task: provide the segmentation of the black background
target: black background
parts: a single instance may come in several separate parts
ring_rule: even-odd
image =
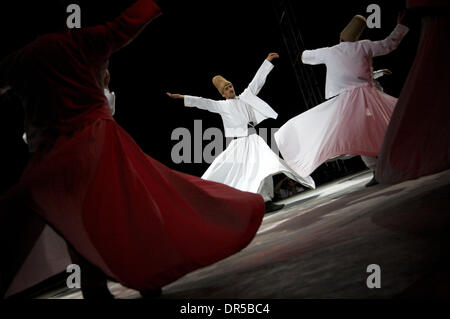
[[[235,0],[221,1],[162,1],[163,15],[153,21],[132,44],[112,56],[110,62],[111,80],[110,87],[117,96],[115,120],[125,128],[145,152],[171,168],[198,176],[206,170],[209,164],[174,164],[171,159],[171,149],[178,141],[171,141],[171,132],[178,127],[185,127],[193,131],[194,119],[203,119],[203,130],[209,127],[223,128],[220,116],[193,108],[184,108],[181,100],[172,100],[165,96],[165,92],[195,95],[216,99],[221,98],[211,82],[213,75],[220,74],[232,81],[238,94],[246,87],[269,52],[277,52],[281,55],[260,94],[279,114],[278,120],[269,119],[263,122],[262,127],[278,128],[289,119],[305,110],[290,62],[282,40],[272,1],[268,0],[254,1]],[[355,14],[369,15],[366,11],[368,4],[375,3],[381,7],[381,29],[366,29],[362,37],[377,40],[385,37],[395,28],[398,11],[404,7],[406,1],[292,1],[306,47],[312,49],[337,44],[340,32]],[[41,1],[19,1],[1,4],[0,28],[1,38],[0,58],[32,41],[55,14],[61,14],[57,0]],[[28,159],[26,144],[22,143],[23,123],[23,112],[14,100],[1,104],[0,134],[2,143],[0,184],[2,192],[16,182]],[[398,49],[390,54],[374,59],[374,69],[387,68],[393,70],[393,75],[384,77],[381,81],[386,93],[398,97],[414,58],[418,42],[420,25],[417,20]],[[72,0],[81,6],[82,26],[98,24],[113,19],[134,1]],[[313,67],[323,91],[325,84],[325,65]],[[63,11],[62,16],[69,15]]]

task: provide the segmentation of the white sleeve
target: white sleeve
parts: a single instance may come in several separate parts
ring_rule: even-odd
[[[115,111],[116,97],[114,92],[111,92],[111,100],[109,104],[110,109],[111,109],[112,114],[114,117]]]
[[[383,70],[378,70],[376,71],[375,71],[371,74],[373,74],[373,79],[375,80],[383,76],[384,75]]]
[[[274,66],[271,62],[266,59],[265,59],[260,67],[252,80],[249,85],[248,88],[254,95],[257,95],[260,91],[264,85],[267,77],[269,73],[270,73]]]
[[[22,138],[26,145],[27,144],[28,144],[27,136],[25,132],[22,137]]]
[[[325,63],[326,57],[328,54],[329,49],[327,46],[326,48],[322,48],[314,50],[307,50],[303,51],[301,59],[304,64],[309,64],[314,65],[321,64]]]
[[[184,105],[187,107],[194,107],[216,113],[221,113],[221,112],[223,108],[223,101],[217,101],[200,97],[192,96],[188,95],[184,95]]]
[[[361,44],[366,53],[370,56],[373,57],[385,55],[391,52],[396,49],[403,38],[409,30],[409,28],[400,24],[398,24],[388,37],[384,39],[379,41],[375,41],[365,40],[361,41]]]

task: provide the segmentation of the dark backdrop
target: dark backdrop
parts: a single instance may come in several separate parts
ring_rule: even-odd
[[[217,99],[221,98],[211,82],[213,75],[220,74],[233,82],[238,93],[245,88],[268,53],[274,51],[280,53],[281,58],[275,62],[275,67],[260,94],[279,114],[278,120],[266,120],[262,126],[270,129],[279,127],[289,119],[305,110],[283,42],[271,1],[267,0],[255,1],[232,0],[224,1],[163,1],[164,14],[149,25],[145,31],[129,46],[113,56],[110,61],[111,81],[110,87],[117,94],[116,121],[127,130],[145,152],[171,168],[199,176],[207,169],[208,164],[174,164],[171,159],[171,149],[177,142],[171,140],[171,132],[178,127],[193,129],[194,119],[203,119],[203,130],[211,126],[222,128],[222,122],[218,115],[192,108],[184,108],[182,102],[169,99],[165,95],[165,91],[202,96]],[[377,2],[381,7],[382,29],[366,29],[362,38],[381,39],[388,35],[395,26],[397,13],[404,5],[404,1],[317,1],[293,1],[298,23],[303,35],[306,47],[310,49],[336,44],[341,31],[354,14],[368,15],[366,9],[368,4]],[[19,0],[9,3],[2,3],[0,21],[1,43],[0,58],[31,41],[45,24],[55,16],[58,1],[28,1]],[[1,192],[16,182],[28,158],[26,147],[21,138],[23,129],[22,112],[16,100],[1,104],[0,134],[3,147],[1,153]],[[419,33],[417,23],[397,50],[388,56],[375,58],[374,68],[390,68],[394,74],[381,80],[387,93],[398,97],[415,55]],[[106,22],[117,15],[134,1],[74,1],[81,5],[83,26]],[[322,91],[325,84],[325,66],[314,67]]]

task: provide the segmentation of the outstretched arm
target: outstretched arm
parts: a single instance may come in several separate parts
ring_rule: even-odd
[[[118,17],[112,21],[105,24],[92,27],[88,27],[80,30],[79,34],[86,45],[86,48],[104,52],[108,56],[130,43],[147,25],[150,22],[161,14],[159,6],[152,0],[137,0],[132,6],[127,9]]]
[[[309,64],[314,65],[321,64],[325,63],[325,60],[328,53],[329,47],[324,47],[326,48],[322,48],[314,50],[307,50],[303,51],[301,59],[304,64]]]
[[[406,17],[405,11],[399,14],[397,21],[397,25],[390,35],[386,38],[382,40],[378,41],[371,41],[367,40],[365,41],[361,41],[364,49],[368,55],[373,57],[385,55],[391,52],[397,48],[404,36],[408,33],[409,29],[408,27],[402,24],[405,21]]]
[[[279,58],[279,57],[278,53],[270,53],[264,61],[260,68],[258,70],[248,87],[249,90],[255,95],[257,95],[260,91],[265,83],[267,77],[270,72],[273,68],[274,67],[272,63],[273,59],[275,59]]]
[[[184,99],[184,95],[178,94],[173,94],[168,92],[166,93],[170,98],[175,99]]]
[[[183,99],[184,101],[184,105],[188,107],[194,107],[216,113],[220,113],[222,111],[223,107],[222,102],[204,98],[200,97],[185,95],[178,94],[174,94],[167,92],[166,94],[170,97],[174,99]]]

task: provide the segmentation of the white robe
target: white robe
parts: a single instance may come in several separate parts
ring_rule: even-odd
[[[248,87],[237,98],[218,101],[193,96],[185,95],[184,102],[186,107],[195,107],[219,114],[222,118],[226,137],[237,137],[228,146],[213,162],[201,178],[222,183],[240,190],[261,194],[266,202],[274,197],[272,176],[282,172],[287,176],[310,188],[315,188],[315,183],[310,176],[303,178],[299,176],[288,167],[285,162],[274,153],[260,136],[256,134],[249,134],[248,123],[252,120],[256,121],[255,125],[267,118],[276,118],[277,114],[269,105],[256,96],[264,84],[267,76],[274,66],[269,61],[265,60]],[[251,119],[247,107],[250,107],[255,118]]]
[[[234,99],[224,100],[219,101],[186,95],[184,100],[187,107],[195,107],[220,114],[222,118],[226,137],[240,137],[248,135],[248,131],[247,124],[249,120],[245,104],[250,105],[254,113],[256,121],[255,125],[268,118],[276,119],[278,115],[269,105],[257,96],[264,84],[267,76],[273,68],[273,64],[265,59],[250,84],[242,93]]]
[[[380,41],[373,41],[365,40],[354,42],[343,42],[332,47],[304,51],[302,57],[303,62],[307,64],[326,64],[327,69],[325,93],[327,101],[295,117],[282,126],[275,136],[278,147],[288,165],[300,176],[308,176],[320,165],[327,160],[336,156],[347,154],[371,156],[377,156],[380,149],[383,138],[397,99],[377,90],[374,86],[372,63],[372,57],[388,54],[396,48],[409,29],[405,26],[399,24],[388,37]]]

